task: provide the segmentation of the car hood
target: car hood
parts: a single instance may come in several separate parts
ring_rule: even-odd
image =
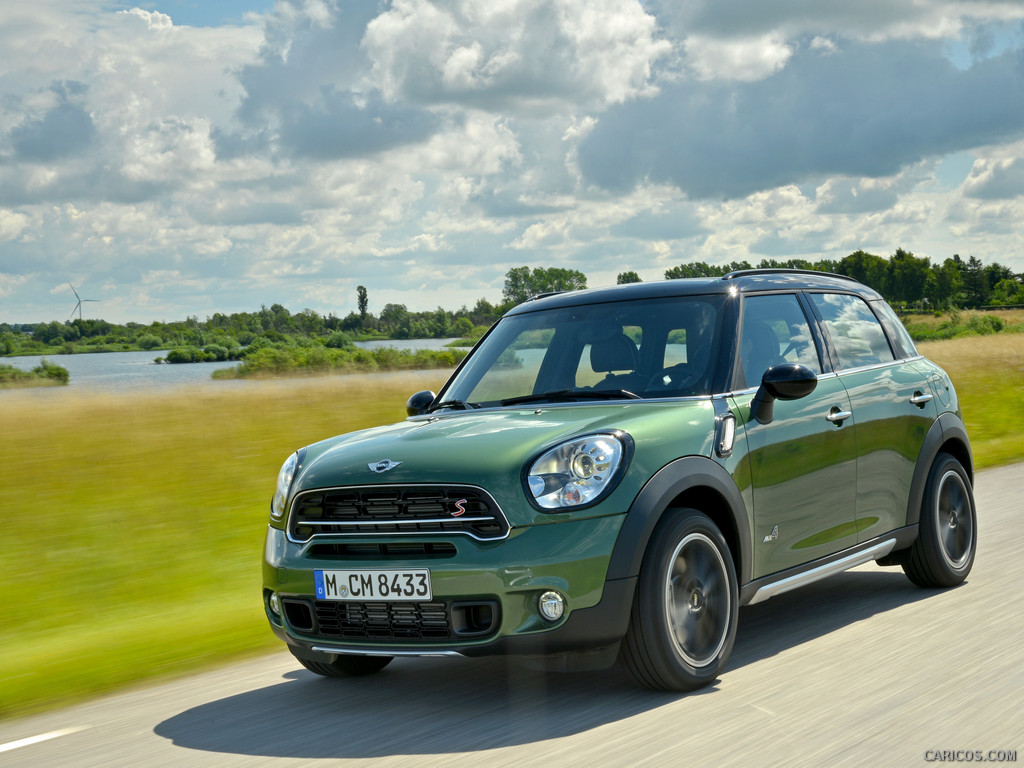
[[[688,426],[693,435],[690,452],[707,454],[712,439],[708,427],[714,421],[710,400],[691,401],[627,403],[494,409],[441,415],[435,418],[414,418],[401,423],[343,435],[309,446],[293,487],[293,492],[325,487],[410,484],[468,484],[485,488],[500,501],[523,498],[521,473],[530,461],[547,449],[569,438],[619,429],[633,436],[637,449],[633,461],[654,462],[642,471],[647,478],[662,460],[655,455],[645,457],[644,446],[665,443],[664,435],[672,435],[676,457]],[[666,418],[678,422],[678,429],[666,429]]]

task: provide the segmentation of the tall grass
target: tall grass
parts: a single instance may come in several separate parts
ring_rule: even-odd
[[[958,394],[970,436],[977,468],[1019,461],[1024,457],[1024,435],[1015,417],[1024,411],[1024,333],[952,339],[948,341],[923,342],[918,345],[919,351],[943,367],[951,376]]]
[[[265,624],[260,601],[260,556],[277,469],[292,450],[328,436],[402,419],[408,394],[443,383],[445,371],[227,384],[168,394],[118,397],[38,390],[0,392],[3,438],[0,442],[0,507],[4,533],[0,556],[6,598],[0,630],[0,716],[19,713],[115,688],[129,682],[277,645]]]

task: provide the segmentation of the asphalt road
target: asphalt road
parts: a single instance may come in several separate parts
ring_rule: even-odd
[[[1024,762],[1024,615],[1019,604],[1024,575],[1021,492],[1024,464],[981,473],[976,488],[980,522],[978,558],[968,582],[950,591],[915,589],[899,570],[869,565],[741,610],[739,634],[729,666],[714,687],[689,695],[655,694],[637,687],[625,673],[541,674],[502,660],[399,659],[377,676],[355,680],[324,680],[300,669],[285,652],[39,716],[0,723],[0,766],[288,766],[312,764],[387,766],[757,766],[912,766],[945,762]]]

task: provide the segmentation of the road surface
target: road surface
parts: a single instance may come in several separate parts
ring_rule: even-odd
[[[927,591],[913,587],[899,569],[881,569],[872,564],[741,610],[738,638],[728,668],[713,687],[688,695],[655,694],[637,687],[625,673],[541,674],[502,659],[399,659],[378,675],[354,680],[326,680],[304,671],[284,652],[42,715],[0,723],[0,767],[99,766],[290,766],[316,764],[386,767],[531,766],[911,766],[940,763],[1024,763],[1024,617],[1021,607],[1024,464],[982,472],[977,479],[980,536],[977,561],[967,583],[949,591]]]

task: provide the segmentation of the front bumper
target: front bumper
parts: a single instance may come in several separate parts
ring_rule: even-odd
[[[263,565],[265,610],[273,631],[300,655],[314,658],[319,654],[425,655],[556,654],[615,645],[626,631],[636,579],[606,580],[610,555],[625,516],[617,515],[516,528],[504,541],[480,542],[462,536],[445,539],[449,553],[440,557],[354,559],[313,555],[315,541],[304,544],[289,542],[281,529],[268,528]],[[387,603],[353,604],[314,600],[314,569],[378,569],[429,568],[434,595],[431,604]],[[566,599],[565,615],[553,623],[540,616],[537,599],[547,590],[555,590]],[[390,623],[402,627],[436,619],[442,611],[447,619],[447,632],[433,631],[422,637],[409,637],[407,632],[379,631]],[[276,594],[283,608],[279,615],[270,608],[270,595]],[[371,625],[344,622],[347,616],[369,618]],[[436,544],[438,537],[402,538]],[[382,537],[360,541],[367,544],[395,541]]]

